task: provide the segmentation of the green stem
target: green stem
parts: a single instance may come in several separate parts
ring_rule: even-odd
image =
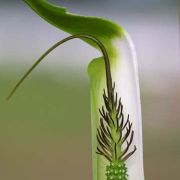
[[[22,83],[26,78],[39,63],[51,52],[56,48],[62,44],[68,41],[73,39],[80,38],[84,39],[84,38],[92,41],[98,45],[103,55],[105,64],[106,74],[107,89],[108,95],[110,102],[108,103],[112,104],[113,100],[113,93],[112,80],[110,67],[110,63],[108,55],[106,49],[102,43],[96,38],[90,35],[84,34],[79,34],[71,36],[70,36],[58,42],[46,51],[33,65],[25,74],[16,85],[10,93],[8,97],[7,98],[8,101],[13,95],[17,89]]]

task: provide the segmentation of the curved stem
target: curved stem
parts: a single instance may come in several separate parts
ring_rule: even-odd
[[[105,64],[106,74],[106,82],[108,95],[109,103],[112,104],[113,100],[113,94],[112,79],[111,74],[110,63],[108,55],[106,49],[102,43],[96,38],[90,35],[84,34],[76,34],[78,35],[73,35],[66,38],[58,42],[46,51],[33,65],[25,74],[16,85],[11,92],[7,98],[7,100],[9,100],[15,92],[17,89],[22,83],[26,78],[39,63],[51,52],[56,48],[62,44],[70,40],[77,38],[81,38],[90,40],[97,44],[101,51],[102,52]]]

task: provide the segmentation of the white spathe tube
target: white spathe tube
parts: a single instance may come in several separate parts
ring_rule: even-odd
[[[139,84],[138,75],[137,60],[136,55],[133,44],[128,34],[124,31],[124,36],[114,40],[114,44],[116,48],[116,55],[114,59],[110,59],[111,65],[112,81],[115,82],[115,92],[117,92],[119,99],[120,97],[124,108],[123,111],[126,120],[128,113],[130,117],[130,121],[133,125],[132,124],[132,128],[134,132],[134,136],[132,144],[128,152],[132,151],[135,144],[137,148],[136,152],[125,162],[127,166],[128,170],[128,180],[144,180],[143,159],[142,129],[141,111],[140,98]],[[104,157],[96,154],[97,143],[96,132],[99,125],[100,116],[98,111],[104,104],[102,96],[103,92],[103,89],[106,89],[105,72],[102,76],[102,63],[104,63],[102,58],[97,58],[90,63],[89,68],[89,72],[91,83],[91,108],[92,130],[92,150],[93,172],[93,180],[106,180],[106,167],[109,163]],[[124,146],[121,147],[124,148]]]
[[[114,66],[113,67],[113,79],[115,80],[116,84],[116,90],[118,94],[121,98],[124,106],[124,112],[126,117],[129,113],[130,118],[130,122],[132,122],[132,128],[134,131],[134,135],[133,144],[136,145],[137,149],[135,153],[127,160],[127,163],[129,178],[128,180],[144,180],[143,159],[143,153],[142,130],[141,108],[140,97],[139,82],[138,73],[137,58],[134,46],[128,33],[125,32],[125,36],[119,40],[118,39],[115,43],[120,53],[119,54],[119,60],[116,61],[116,65]]]

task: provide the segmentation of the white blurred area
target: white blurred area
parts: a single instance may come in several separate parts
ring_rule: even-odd
[[[111,1],[98,1],[100,3],[77,0],[79,1],[57,1],[56,4],[67,6],[70,12],[86,15],[98,16],[108,18],[113,20],[124,27],[130,34],[134,42],[137,51],[141,84],[143,86],[150,91],[158,90],[162,93],[166,93],[169,89],[175,91],[178,89],[173,87],[179,84],[180,71],[179,50],[179,29],[178,6],[178,1],[164,0],[149,0],[119,1],[115,0]],[[35,14],[26,4],[21,1],[14,3],[8,2],[10,3],[1,2],[0,11],[0,67],[7,67],[10,69],[16,68],[17,69],[22,66],[27,67],[33,63],[42,53],[54,43],[68,35],[50,25]],[[51,54],[41,66],[38,71],[45,70],[57,72],[61,69],[67,68],[73,71],[79,71],[85,74],[87,65],[92,58],[99,55],[97,51],[79,40],[75,40],[59,48]]]

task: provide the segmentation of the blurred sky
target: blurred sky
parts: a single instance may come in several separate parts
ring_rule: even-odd
[[[179,31],[178,8],[178,0],[102,0],[97,1],[81,0],[62,0],[56,1],[50,0],[50,1],[68,8],[70,12],[85,15],[98,16],[111,19],[123,26],[130,34],[134,42],[137,51],[140,74],[140,78],[144,83],[145,86],[155,87],[160,83],[162,84],[162,88],[173,86],[179,79],[180,70],[179,51]],[[35,14],[23,1],[16,0],[0,1],[0,66],[11,64],[8,68],[14,68],[13,64],[18,64],[18,66],[24,66],[32,64],[38,56],[54,43],[68,35],[50,25]],[[40,69],[47,69],[53,71],[61,67],[66,67],[72,69],[78,69],[84,72],[90,59],[97,55],[96,51],[84,43],[78,40],[69,43],[69,45],[63,46],[50,55],[52,61],[47,61]],[[76,49],[76,51],[69,53],[71,48]]]

